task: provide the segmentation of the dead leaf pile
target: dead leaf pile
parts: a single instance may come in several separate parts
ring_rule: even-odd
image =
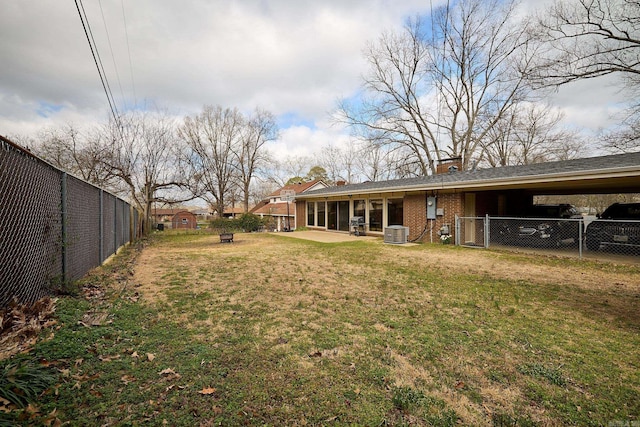
[[[16,354],[29,350],[30,347],[34,345],[41,331],[58,323],[53,317],[55,310],[55,304],[57,300],[49,297],[45,297],[31,305],[21,304],[14,299],[5,310],[0,312],[0,360],[4,360]]]

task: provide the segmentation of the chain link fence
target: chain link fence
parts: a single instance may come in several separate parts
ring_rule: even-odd
[[[14,297],[24,303],[31,303],[62,288],[66,283],[79,279],[91,269],[100,265],[121,246],[139,236],[139,213],[127,203],[111,194],[51,166],[5,138],[0,137],[0,308],[5,307]]]
[[[486,248],[523,248],[591,258],[600,258],[621,256],[640,257],[640,220],[615,220],[575,218],[530,218],[496,217],[484,216],[486,217],[455,217],[455,245]]]

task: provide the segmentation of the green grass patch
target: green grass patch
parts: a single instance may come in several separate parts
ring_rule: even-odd
[[[468,250],[436,244],[404,248],[367,241],[339,244],[325,244],[266,234],[239,234],[232,244],[220,244],[216,234],[194,233],[158,233],[144,250],[158,255],[147,259],[131,251],[87,279],[105,289],[101,299],[62,298],[57,305],[58,326],[30,352],[0,366],[10,370],[16,363],[36,365],[44,362],[55,381],[37,393],[37,412],[28,414],[20,408],[7,415],[15,421],[44,422],[51,414],[67,425],[408,425],[431,426],[476,425],[513,426],[556,425],[606,425],[617,420],[638,422],[640,407],[638,288],[638,268]],[[527,265],[536,268],[566,269],[566,274],[543,281],[498,274]],[[449,263],[432,263],[434,257],[469,257],[470,253],[490,267],[484,270],[450,268]],[[580,285],[591,276],[624,284],[606,288]],[[142,278],[131,273],[152,261],[153,277]],[[87,316],[101,320],[88,326]],[[569,274],[579,274],[572,283]]]

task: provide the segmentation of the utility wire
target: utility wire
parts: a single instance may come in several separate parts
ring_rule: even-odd
[[[134,79],[133,67],[132,63],[130,46],[126,19],[125,12],[124,4],[124,0],[121,0],[122,12],[123,19],[125,32],[125,36],[127,45],[128,56],[130,69],[131,81],[134,101],[133,107],[137,107],[137,98]]]
[[[111,41],[103,9],[101,0],[98,0],[104,27],[108,43],[117,80],[121,95],[122,105],[126,108],[126,103],[124,93],[121,82],[119,74]]]
[[[97,68],[102,85],[109,104],[110,109],[117,126],[120,130],[119,121],[119,117],[113,96],[110,89],[106,75],[104,72],[97,48],[91,32],[89,23],[81,0],[75,0],[76,7],[80,17],[81,21],[95,64]]]

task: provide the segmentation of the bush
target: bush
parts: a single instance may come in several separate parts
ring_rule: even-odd
[[[255,214],[247,213],[237,218],[217,218],[211,221],[210,228],[219,233],[234,232],[252,232],[257,231],[260,227],[265,225],[266,221]]]

